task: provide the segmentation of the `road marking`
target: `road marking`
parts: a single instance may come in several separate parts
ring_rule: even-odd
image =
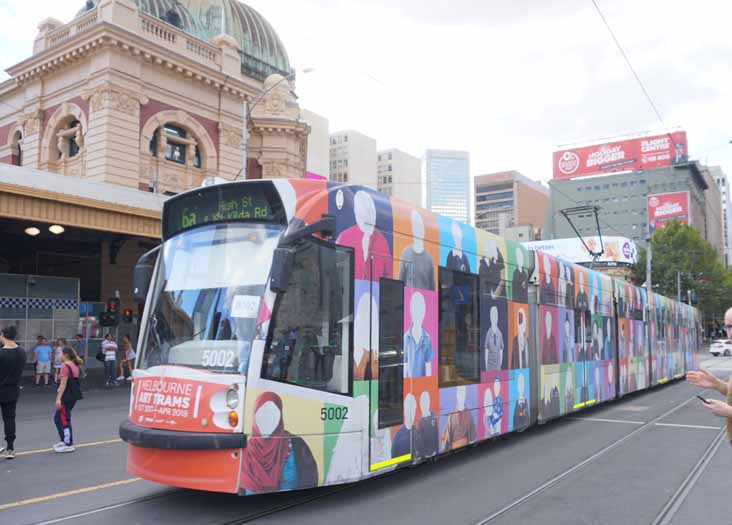
[[[78,444],[73,445],[76,448],[81,448],[104,445],[121,443],[122,441],[120,438],[114,439],[101,441]],[[42,449],[35,450],[16,453],[16,457],[25,456],[43,453],[53,452],[55,450],[52,448],[48,448]]]
[[[54,494],[33,498],[18,501],[0,505],[0,511],[27,505],[35,504],[45,502],[76,495],[88,493],[133,483],[141,481],[141,478],[131,478],[114,482],[92,486]]]
[[[582,421],[598,422],[609,423],[620,423],[625,424],[642,425],[646,423],[641,421],[621,420],[610,419],[596,418],[583,418],[575,417],[573,418],[567,418],[570,419]]]
[[[655,423],[655,426],[667,427],[682,428],[700,429],[707,430],[713,430],[717,431],[721,430],[721,427],[710,426],[698,425],[678,424],[666,423]]]

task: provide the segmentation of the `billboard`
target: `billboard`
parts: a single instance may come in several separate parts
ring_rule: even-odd
[[[521,243],[530,251],[540,251],[572,263],[585,264],[592,262],[592,258],[579,238],[560,239]],[[602,242],[605,253],[595,262],[609,266],[632,265],[637,261],[637,249],[633,240],[624,237],[602,236]],[[600,237],[584,237],[585,242],[591,250],[597,252],[600,248]]]
[[[667,222],[677,220],[685,224],[690,224],[689,209],[689,192],[675,192],[671,193],[655,194],[647,196],[647,204],[648,222],[651,235],[658,229],[663,228]]]
[[[667,166],[688,161],[688,144],[685,130],[668,134],[644,137],[558,151],[553,154],[553,179],[569,179],[591,175],[598,175],[621,171],[634,171]]]

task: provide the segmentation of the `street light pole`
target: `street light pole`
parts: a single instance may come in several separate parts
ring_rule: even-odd
[[[254,109],[264,97],[272,91],[282,83],[291,80],[296,76],[296,72],[294,70],[292,73],[282,78],[268,89],[264,91],[249,106],[249,101],[245,98],[242,111],[243,115],[242,146],[242,169],[240,170],[240,174],[245,181],[247,177],[248,145],[248,125],[250,116]],[[308,74],[316,69],[313,68],[304,68],[301,73]],[[235,180],[239,178],[238,175]]]

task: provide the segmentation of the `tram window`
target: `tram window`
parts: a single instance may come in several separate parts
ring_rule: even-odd
[[[404,286],[401,282],[388,279],[380,279],[379,330],[378,376],[379,382],[378,392],[379,398],[378,423],[379,429],[399,425],[403,423],[403,377],[404,359],[403,355],[404,335]]]
[[[278,296],[272,318],[262,366],[262,378],[340,394],[350,394],[353,296],[353,259],[352,250],[339,247],[334,248],[315,241],[307,241],[298,247],[287,289]]]
[[[480,318],[479,303],[479,281],[477,276],[439,267],[440,305],[439,319],[440,333],[439,386],[443,387],[475,383],[480,381],[479,345],[480,337],[479,322]]]

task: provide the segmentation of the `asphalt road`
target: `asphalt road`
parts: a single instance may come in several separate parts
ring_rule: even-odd
[[[732,453],[725,441],[718,445],[722,421],[707,414],[694,396],[698,391],[682,381],[587,411],[575,418],[566,419],[482,445],[438,461],[354,485],[287,494],[247,498],[174,489],[139,480],[125,471],[126,448],[117,438],[117,425],[127,414],[128,389],[88,392],[74,414],[77,443],[85,443],[74,454],[59,455],[47,450],[57,439],[52,421],[53,392],[26,389],[19,406],[17,460],[0,462],[0,523],[5,524],[183,524],[266,523],[341,524],[356,521],[360,524],[595,523],[652,524],[665,507],[672,509],[661,523],[730,522],[726,509],[728,494],[727,474]],[[732,373],[732,358],[717,358],[706,363],[720,375]]]

